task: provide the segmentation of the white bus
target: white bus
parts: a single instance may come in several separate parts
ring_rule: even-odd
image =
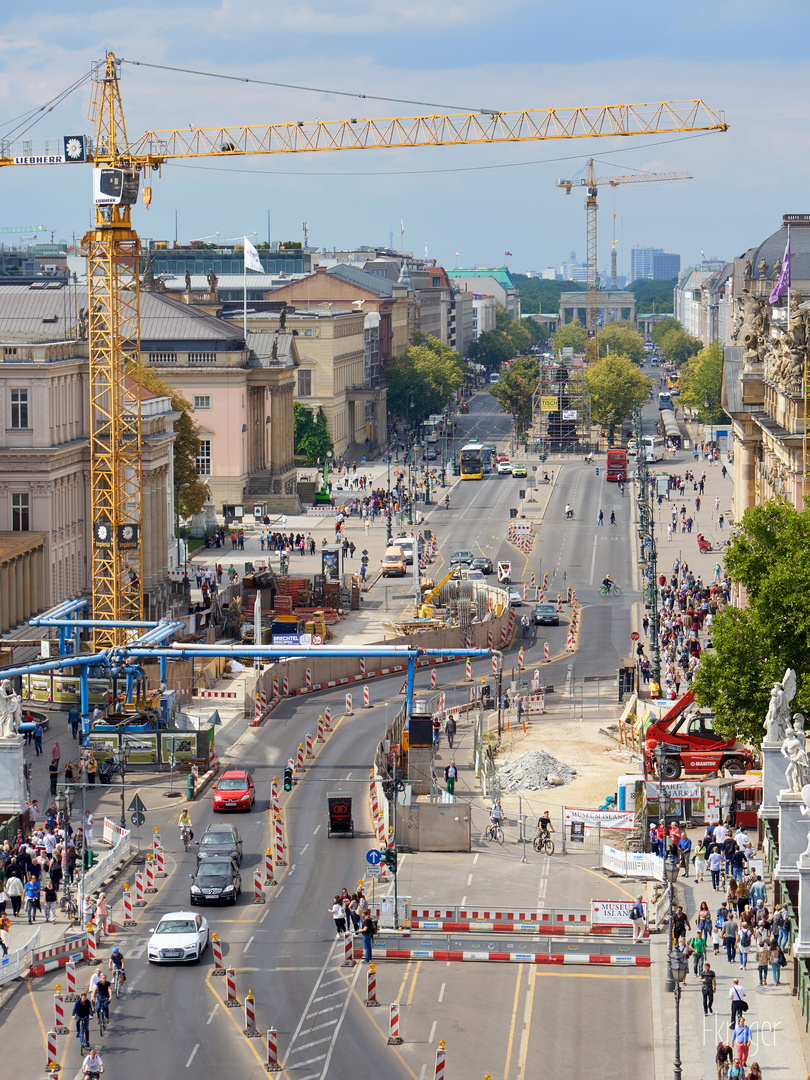
[[[665,443],[663,437],[659,436],[645,436],[642,437],[643,452],[647,461],[658,461],[664,459],[665,447]]]

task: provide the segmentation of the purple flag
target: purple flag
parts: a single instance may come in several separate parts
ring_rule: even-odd
[[[788,226],[787,240],[781,272],[777,282],[769,297],[769,303],[774,306],[786,290],[790,288],[791,282],[790,257],[790,227]]]

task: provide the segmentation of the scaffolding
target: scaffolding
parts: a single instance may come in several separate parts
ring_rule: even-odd
[[[543,462],[548,454],[578,452],[591,447],[591,397],[585,383],[586,362],[582,359],[564,359],[562,363],[551,362],[541,363],[539,382],[533,395],[532,412],[532,440]]]

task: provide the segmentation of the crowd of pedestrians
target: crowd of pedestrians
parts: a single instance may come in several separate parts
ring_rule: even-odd
[[[363,888],[359,887],[356,893],[350,894],[345,887],[340,894],[335,894],[333,903],[328,909],[334,920],[337,936],[341,937],[347,933],[362,933],[364,952],[364,963],[370,963],[372,958],[371,949],[374,931],[374,922],[370,914]]]

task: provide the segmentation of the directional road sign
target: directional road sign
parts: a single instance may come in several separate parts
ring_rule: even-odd
[[[130,812],[145,813],[146,808],[139,796],[136,794],[133,799],[128,808]]]
[[[368,865],[366,873],[369,878],[378,878],[381,876],[383,868],[379,865]]]
[[[366,861],[371,866],[377,866],[381,861],[381,852],[376,849],[370,849],[366,854]]]
[[[131,824],[137,827],[139,827],[144,824],[145,820],[145,813],[139,812],[133,812],[130,817]]]

